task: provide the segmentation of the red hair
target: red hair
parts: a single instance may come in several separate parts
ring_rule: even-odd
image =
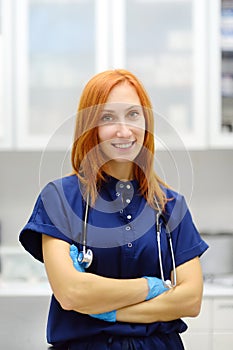
[[[86,85],[81,96],[77,113],[75,135],[72,150],[72,161],[73,171],[79,178],[84,187],[86,193],[90,193],[92,204],[94,204],[102,182],[105,181],[105,168],[104,161],[101,154],[98,150],[98,127],[97,123],[101,109],[106,102],[111,91],[116,85],[123,83],[129,83],[134,87],[139,97],[144,113],[146,127],[143,147],[134,163],[133,171],[135,179],[138,181],[141,194],[145,197],[147,201],[152,207],[156,207],[154,203],[154,196],[156,195],[158,201],[161,209],[164,209],[167,200],[165,194],[162,190],[160,185],[167,186],[158,176],[154,170],[154,155],[155,151],[154,142],[154,118],[151,103],[147,93],[142,84],[131,72],[121,69],[105,71],[94,76]]]

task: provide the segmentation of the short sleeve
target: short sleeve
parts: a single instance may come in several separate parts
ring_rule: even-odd
[[[176,267],[198,256],[199,257],[208,249],[208,245],[206,243],[202,238],[195,225],[185,199],[183,196],[178,194],[174,199],[174,203],[172,203],[168,205],[170,213],[169,214],[168,226],[169,226],[172,237],[174,248],[176,263]]]
[[[44,188],[38,197],[32,213],[27,223],[20,233],[19,239],[24,248],[34,257],[43,263],[42,246],[42,233],[65,241],[71,244],[72,242],[72,233],[70,217],[70,206],[66,198],[63,188],[57,183],[51,182]]]

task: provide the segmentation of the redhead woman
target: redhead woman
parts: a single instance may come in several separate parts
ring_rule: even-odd
[[[191,215],[183,196],[169,188],[157,175],[154,170],[154,118],[149,97],[140,81],[131,73],[125,70],[110,70],[98,74],[91,79],[84,88],[78,108],[72,154],[73,174],[48,183],[40,193],[30,218],[20,234],[20,242],[29,253],[44,264],[53,293],[48,317],[47,334],[48,343],[55,349],[77,350],[160,349],[184,349],[180,336],[188,327],[181,318],[188,316],[193,317],[198,315],[201,307],[203,282],[199,258],[209,246],[202,240],[193,222]]]

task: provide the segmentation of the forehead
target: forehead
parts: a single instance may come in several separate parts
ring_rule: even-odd
[[[121,112],[127,113],[128,111],[135,110],[140,111],[138,112],[143,113],[143,110],[141,105],[139,104],[128,103],[122,102],[110,102],[102,105],[101,111],[104,112],[114,113]]]
[[[117,85],[116,85],[111,91],[106,102],[106,105],[115,104],[135,105],[137,105],[141,106],[140,98],[139,97],[137,93],[135,88],[131,84],[127,83],[122,83]]]

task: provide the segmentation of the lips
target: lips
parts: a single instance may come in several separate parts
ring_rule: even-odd
[[[114,148],[123,149],[127,149],[131,147],[135,144],[136,140],[127,142],[123,143],[112,143],[112,146],[116,147]]]

